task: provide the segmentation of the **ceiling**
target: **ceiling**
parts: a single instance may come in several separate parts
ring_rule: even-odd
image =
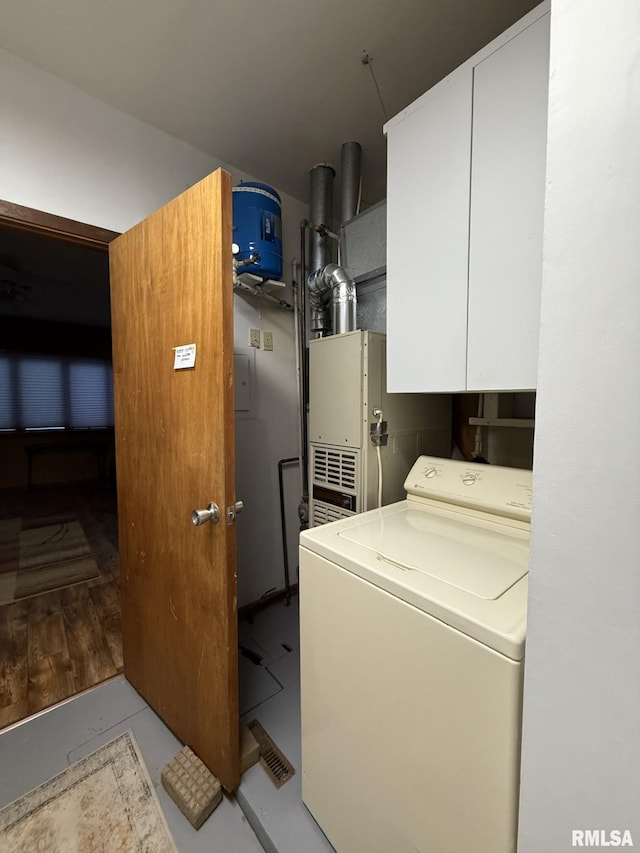
[[[269,0],[73,0],[3,0],[0,11],[0,46],[107,103],[305,201],[308,197],[308,169],[320,161],[339,165],[341,143],[355,139],[363,145],[363,201],[373,203],[386,195],[384,119],[393,116],[533,7],[536,0]],[[363,65],[363,50],[374,60]]]

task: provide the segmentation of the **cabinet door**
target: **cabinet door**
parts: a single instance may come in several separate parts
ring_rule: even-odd
[[[540,305],[545,179],[549,52],[549,15],[547,13],[474,67],[469,276],[467,385],[469,390],[531,389],[536,387]]]
[[[420,99],[412,112],[388,130],[387,262],[387,349],[388,391],[396,392],[465,390],[469,191],[470,173],[472,69],[465,67],[449,76]]]

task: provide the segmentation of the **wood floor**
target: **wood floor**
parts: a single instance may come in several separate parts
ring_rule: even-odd
[[[123,667],[118,573],[109,573],[91,581],[0,606],[0,729],[97,684],[121,672]]]

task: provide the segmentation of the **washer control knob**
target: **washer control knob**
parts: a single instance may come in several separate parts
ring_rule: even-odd
[[[429,479],[434,477],[437,473],[437,469],[434,467],[430,467],[425,470],[424,474],[425,478]]]
[[[462,481],[465,486],[470,486],[474,485],[477,481],[477,475],[470,472],[463,475]]]

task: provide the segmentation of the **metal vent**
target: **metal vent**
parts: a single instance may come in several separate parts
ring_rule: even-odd
[[[356,514],[349,510],[334,506],[333,505],[314,500],[313,505],[313,512],[312,525],[317,526],[341,519],[349,517]]]
[[[341,489],[348,489],[355,490],[357,475],[357,454],[351,451],[314,447],[313,470],[313,481],[319,483],[323,483]]]
[[[259,744],[260,752],[260,761],[263,766],[274,783],[278,788],[285,784],[295,773],[295,769],[293,766],[274,743],[261,725],[256,719],[246,724]]]

